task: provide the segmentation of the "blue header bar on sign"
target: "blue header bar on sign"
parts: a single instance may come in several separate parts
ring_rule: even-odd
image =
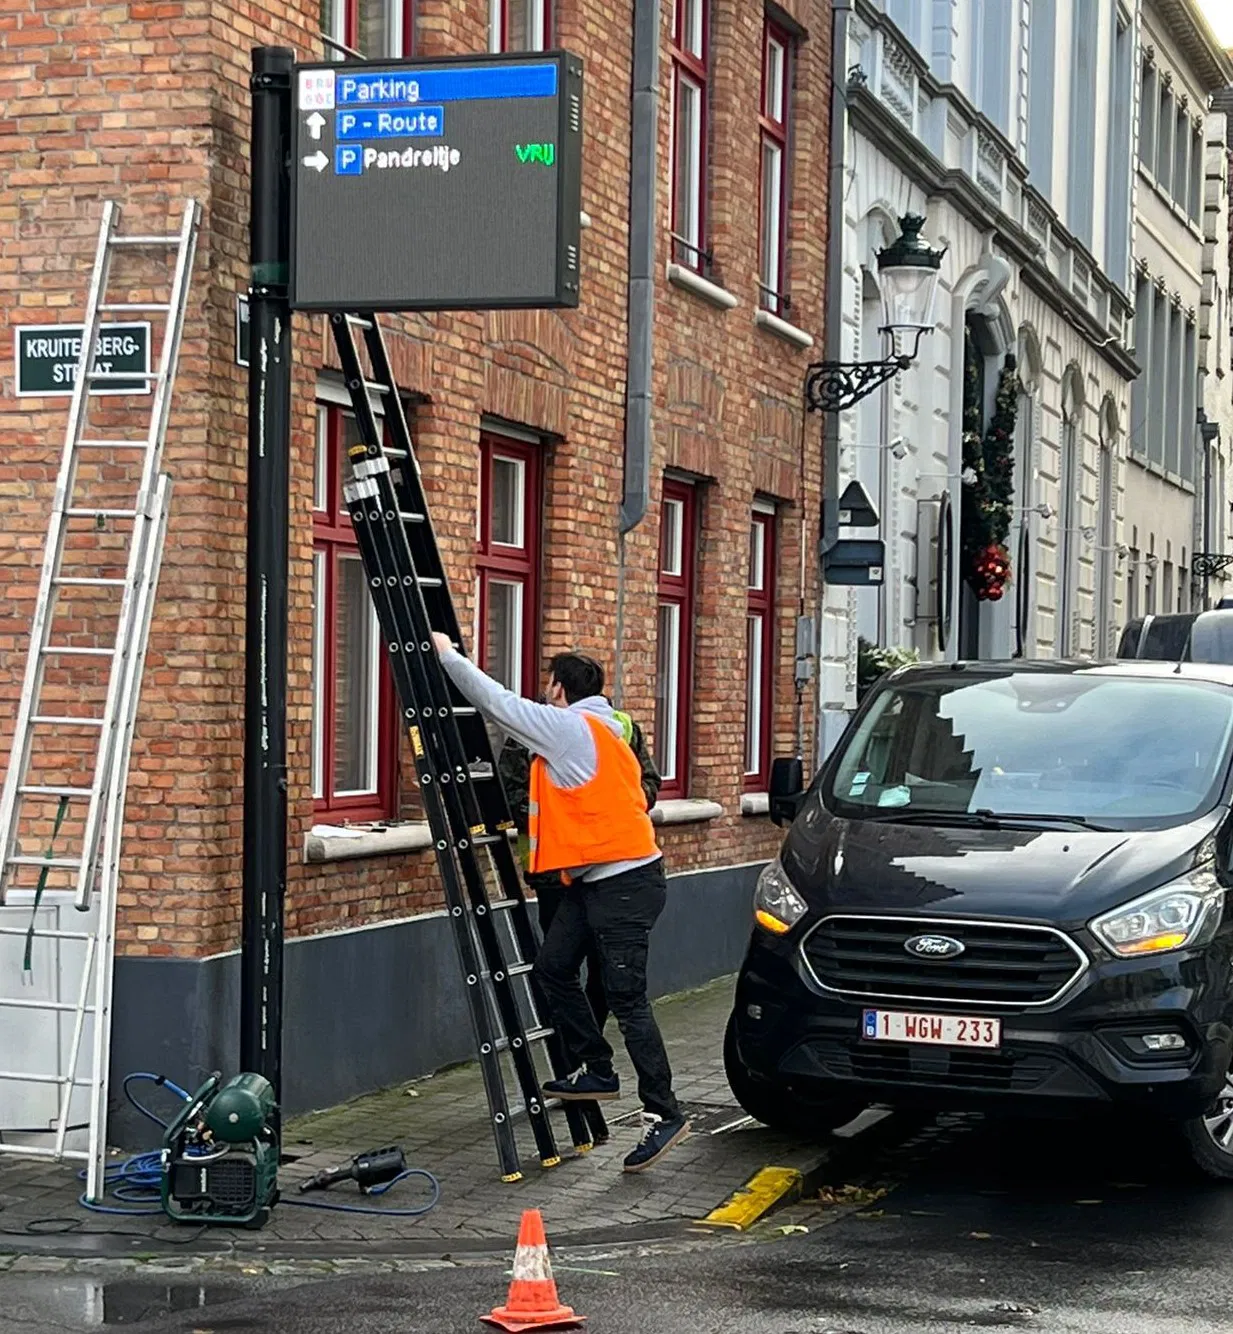
[[[441,103],[463,101],[554,97],[557,92],[557,66],[552,64],[453,69],[431,68],[416,72],[358,73],[339,73],[336,82],[336,106],[387,104],[415,105],[421,102]]]

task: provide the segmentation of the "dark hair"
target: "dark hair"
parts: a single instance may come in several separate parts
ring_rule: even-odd
[[[572,704],[583,699],[601,694],[604,687],[604,670],[596,661],[579,653],[568,652],[555,655],[549,663],[550,678],[562,687],[567,703]]]

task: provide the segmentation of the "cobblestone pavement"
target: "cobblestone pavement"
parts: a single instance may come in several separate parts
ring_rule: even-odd
[[[162,1217],[116,1217],[87,1212],[77,1202],[80,1185],[71,1166],[0,1159],[0,1269],[5,1256],[178,1254],[255,1255],[312,1258],[431,1255],[511,1246],[524,1208],[541,1208],[553,1242],[660,1237],[684,1231],[766,1164],[807,1169],[822,1155],[820,1149],[787,1140],[742,1116],[727,1086],[722,1067],[722,1033],[730,1007],[732,978],[656,1004],[674,1070],[678,1095],[694,1118],[694,1133],[655,1168],[638,1176],[621,1172],[621,1161],[637,1140],[639,1129],[633,1077],[617,1042],[624,1097],[605,1108],[612,1129],[610,1143],[582,1156],[573,1153],[562,1114],[553,1114],[563,1161],[548,1172],[540,1168],[527,1125],[518,1126],[525,1174],[517,1183],[500,1182],[478,1067],[469,1065],[288,1122],[282,1150],[296,1159],[279,1172],[284,1201],[262,1231],[175,1226]],[[303,1198],[295,1187],[322,1167],[336,1166],[357,1153],[391,1144],[402,1145],[409,1165],[429,1169],[441,1183],[440,1202],[426,1217],[410,1218],[328,1211],[291,1203],[303,1199],[384,1209],[413,1208],[424,1199],[424,1183],[402,1182],[379,1201],[364,1200],[351,1182]]]

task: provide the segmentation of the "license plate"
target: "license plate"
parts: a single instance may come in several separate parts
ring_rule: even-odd
[[[877,1010],[864,1010],[861,1030],[865,1039],[962,1047],[999,1048],[1001,1040],[1001,1019],[991,1018]]]

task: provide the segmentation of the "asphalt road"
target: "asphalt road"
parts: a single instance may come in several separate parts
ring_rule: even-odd
[[[870,1207],[842,1213],[803,1206],[773,1220],[810,1228],[807,1234],[558,1253],[553,1261],[562,1298],[588,1317],[586,1328],[598,1334],[952,1334],[977,1328],[1092,1334],[1221,1334],[1233,1330],[1229,1256],[1233,1246],[1233,1190],[1198,1181],[1159,1135],[1144,1126],[1116,1130],[975,1123],[950,1135],[940,1146],[888,1169],[903,1180]],[[476,1318],[505,1296],[506,1264],[474,1263],[422,1272],[325,1278],[168,1281],[166,1288],[103,1282],[93,1324],[78,1320],[79,1297],[63,1286],[80,1278],[0,1277],[0,1330],[33,1334],[116,1326],[157,1334],[448,1334],[483,1329]]]

